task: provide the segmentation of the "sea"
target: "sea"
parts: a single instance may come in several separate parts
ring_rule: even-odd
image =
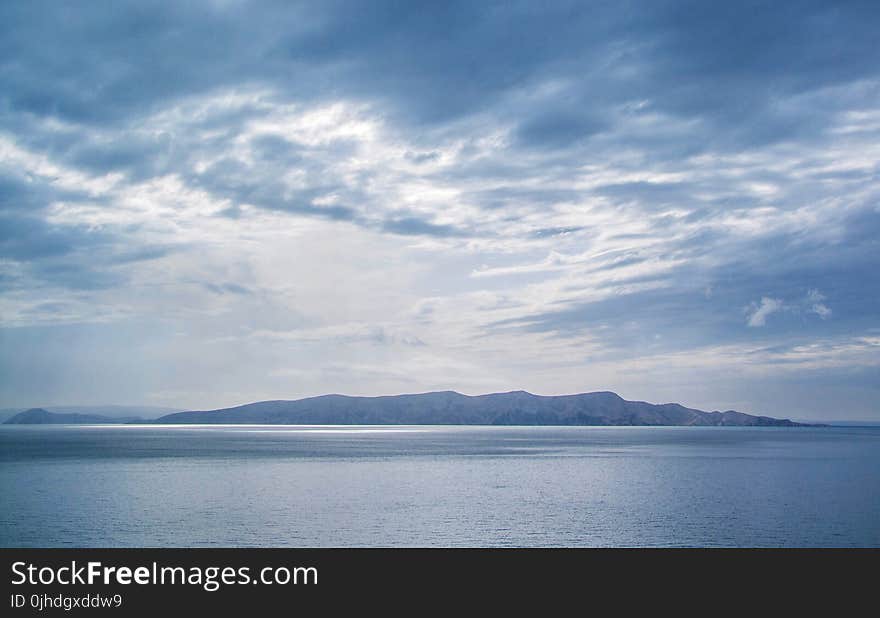
[[[7,547],[410,547],[880,547],[880,427],[752,428],[718,427],[586,427],[146,425],[13,426],[0,426],[0,546]]]

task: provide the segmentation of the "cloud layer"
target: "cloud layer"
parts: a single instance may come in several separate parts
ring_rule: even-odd
[[[330,392],[373,394],[446,388],[472,392],[519,388],[547,394],[612,388],[626,397],[805,418],[876,418],[880,396],[880,182],[880,47],[875,44],[880,7],[871,2],[704,3],[683,1],[567,3],[260,3],[219,1],[188,3],[5,3],[0,9],[0,398],[8,406],[121,402],[203,407]]]

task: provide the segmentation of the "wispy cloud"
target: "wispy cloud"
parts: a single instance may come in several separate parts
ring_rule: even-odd
[[[753,303],[750,309],[747,324],[752,327],[760,327],[765,325],[768,317],[769,316],[780,311],[784,308],[783,302],[779,299],[763,297],[759,303]]]
[[[443,3],[174,3],[58,6],[43,2],[3,3],[0,13],[4,58],[0,79],[0,395],[9,405],[111,400],[209,406],[244,397],[283,397],[320,391],[526,387],[539,393],[614,388],[650,400],[668,395],[701,404],[718,395],[771,413],[784,388],[819,393],[814,371],[841,372],[840,396],[862,413],[876,408],[876,345],[845,353],[847,342],[873,340],[880,310],[880,211],[880,52],[875,33],[880,7],[864,2],[775,3],[757,8],[673,0],[595,5]],[[688,374],[697,359],[717,358],[707,350],[785,349],[787,356],[759,366],[787,366],[768,386],[758,370],[730,383],[705,372],[701,391]],[[727,368],[753,355],[729,353]],[[216,375],[224,375],[225,395],[216,390]]]
[[[798,315],[806,315],[813,314],[825,321],[832,316],[832,309],[825,304],[827,297],[816,289],[809,289],[804,297],[787,303],[777,298],[762,297],[760,302],[753,302],[746,309],[748,316],[747,324],[751,327],[761,327],[766,325],[768,317],[778,312],[788,312]]]
[[[810,289],[807,295],[807,302],[810,306],[810,311],[823,319],[827,319],[831,317],[833,311],[823,302],[827,298],[816,289]]]

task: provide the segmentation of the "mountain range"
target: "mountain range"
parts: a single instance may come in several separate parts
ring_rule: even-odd
[[[178,412],[161,417],[154,422],[166,424],[321,424],[344,425],[367,424],[508,425],[689,426],[804,426],[791,420],[751,415],[730,410],[709,412],[688,408],[676,403],[658,404],[626,400],[612,392],[597,392],[558,396],[541,396],[522,391],[470,396],[451,391],[372,397],[358,397],[333,394],[296,400],[265,401],[216,410]]]

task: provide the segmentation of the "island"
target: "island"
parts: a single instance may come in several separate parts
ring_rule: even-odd
[[[707,412],[686,407],[676,403],[655,404],[639,401],[629,401],[612,392],[595,392],[556,396],[542,396],[520,391],[470,396],[451,391],[367,397],[332,394],[295,400],[263,401],[224,409],[179,412],[160,417],[154,422],[164,424],[271,424],[386,425],[554,425],[607,426],[756,426],[789,427],[812,426],[787,420],[747,414],[731,410]]]

